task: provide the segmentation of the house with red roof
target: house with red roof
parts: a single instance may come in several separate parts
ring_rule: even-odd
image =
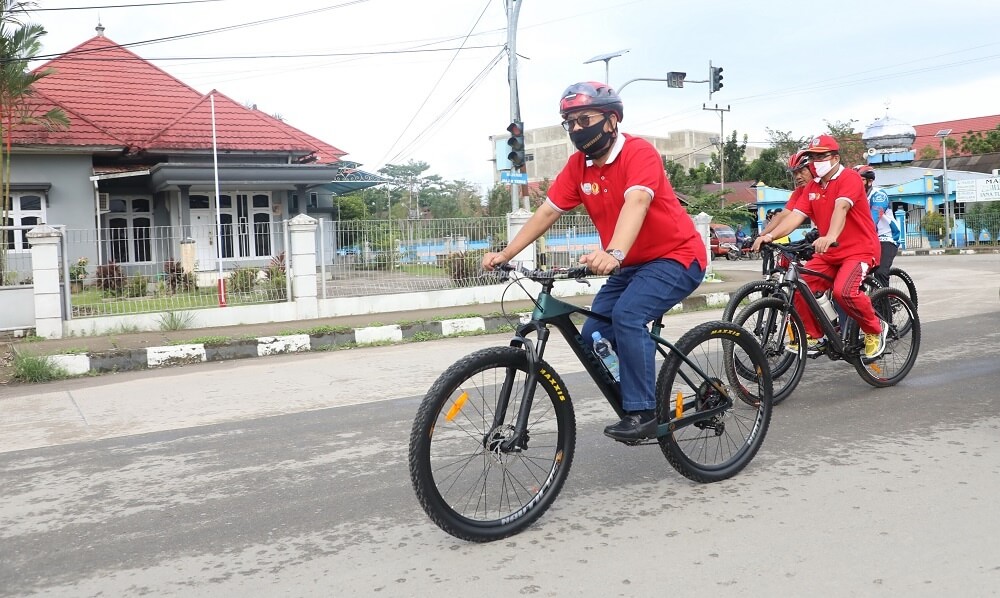
[[[985,133],[1000,126],[1000,115],[993,115],[923,124],[914,126],[916,137],[912,148],[919,161],[921,154],[921,150],[927,147],[933,147],[940,157],[941,145],[941,139],[935,135],[941,130],[950,130],[949,136],[957,142],[961,141],[962,137],[973,132]]]
[[[251,107],[247,107],[216,91],[203,94],[108,38],[99,25],[96,36],[37,68],[54,71],[35,84],[30,109],[34,115],[59,107],[69,119],[69,128],[50,130],[38,124],[19,124],[12,129],[12,202],[10,224],[26,227],[40,223],[59,224],[93,242],[79,250],[94,263],[113,261],[128,266],[157,265],[169,259],[179,259],[179,240],[195,241],[198,271],[214,271],[219,255],[226,268],[267,260],[283,251],[283,240],[276,224],[299,213],[329,213],[332,195],[377,184],[381,179],[358,170],[358,164],[342,160],[346,152]],[[8,234],[8,245],[18,252],[29,249],[21,229]]]

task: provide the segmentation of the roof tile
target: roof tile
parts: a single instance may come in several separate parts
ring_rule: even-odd
[[[300,153],[319,163],[335,163],[345,152],[261,112],[244,106],[215,91],[203,94],[130,51],[100,35],[90,39],[37,69],[51,68],[54,72],[35,84],[36,96],[32,101],[36,115],[53,107],[61,107],[70,119],[71,127],[66,131],[49,132],[39,125],[20,125],[13,135],[16,144],[39,143],[69,145],[107,144],[129,146],[133,151],[212,150],[212,132],[211,95],[215,100],[216,142],[219,148],[231,151],[283,152]]]

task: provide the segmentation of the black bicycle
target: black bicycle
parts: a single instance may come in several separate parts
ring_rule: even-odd
[[[417,411],[409,440],[409,470],[416,496],[428,516],[447,533],[469,541],[487,542],[516,534],[539,518],[552,504],[567,478],[574,456],[576,434],[574,409],[567,384],[544,358],[551,327],[559,331],[618,417],[624,416],[619,385],[580,334],[571,317],[576,314],[611,322],[607,317],[555,298],[552,292],[556,280],[573,279],[586,284],[587,268],[540,270],[520,270],[513,282],[522,286],[525,278],[541,285],[531,319],[517,325],[509,346],[485,348],[470,354],[446,369],[425,395]],[[658,444],[666,459],[682,475],[699,483],[725,480],[745,468],[759,450],[768,429],[772,407],[770,371],[760,346],[752,335],[734,323],[706,322],[687,332],[674,344],[661,337],[663,316],[654,321],[650,334],[664,360],[656,380],[657,420],[656,438],[629,444]]]
[[[780,281],[787,265],[787,259],[777,259],[774,269],[762,279],[750,281],[731,293],[721,318],[725,321],[732,321],[738,310],[759,299],[771,296],[780,289]],[[916,286],[911,276],[901,268],[893,267],[889,271],[889,286],[897,289],[906,294],[915,308],[919,305]],[[863,280],[862,285],[863,290],[870,295],[874,291],[885,286],[873,273],[869,273]],[[805,234],[804,241],[810,243],[818,237],[818,231],[814,229]]]
[[[909,373],[916,361],[920,342],[920,324],[916,308],[903,291],[892,287],[876,289],[869,294],[876,314],[889,324],[886,349],[877,359],[864,358],[864,334],[855,320],[836,316],[829,318],[820,306],[818,298],[800,278],[801,271],[832,281],[830,277],[807,268],[803,265],[815,252],[810,240],[786,244],[771,243],[767,245],[787,258],[787,267],[779,276],[770,295],[754,301],[735,314],[733,322],[744,327],[757,337],[767,357],[771,371],[775,405],[790,395],[802,378],[807,357],[814,359],[824,355],[833,360],[843,360],[853,365],[863,380],[876,387],[894,386]],[[826,342],[816,347],[808,347],[804,325],[794,306],[794,296],[800,293],[824,333]],[[828,290],[826,299],[831,301]]]

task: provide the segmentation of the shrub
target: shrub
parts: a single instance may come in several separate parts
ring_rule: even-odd
[[[251,267],[238,267],[230,272],[228,283],[228,292],[233,293],[247,293],[252,291],[257,280],[258,269]]]
[[[148,292],[148,286],[150,281],[149,277],[142,275],[136,275],[128,278],[122,290],[122,294],[124,297],[133,298],[145,297]]]
[[[169,259],[164,262],[163,267],[166,283],[169,288],[171,293],[194,291],[195,283],[193,273],[189,273],[184,271],[180,263],[173,259]]]
[[[80,257],[74,264],[70,266],[70,275],[71,281],[82,283],[86,278],[88,273],[87,268],[89,261],[86,257]]]
[[[95,274],[95,280],[97,285],[106,295],[115,296],[120,296],[127,281],[126,276],[120,266],[112,261],[97,267]]]
[[[483,284],[496,281],[493,273],[484,271],[481,265],[485,250],[475,250],[448,255],[446,261],[446,268],[450,276],[456,283],[473,284]]]

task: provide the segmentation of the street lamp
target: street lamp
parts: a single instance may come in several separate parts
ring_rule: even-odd
[[[942,171],[941,190],[944,197],[945,219],[946,247],[950,246],[951,242],[951,213],[949,196],[948,191],[947,165],[946,144],[946,139],[953,129],[941,129],[934,136],[941,138],[942,150]]]
[[[582,64],[588,64],[603,61],[605,64],[605,83],[609,85],[609,61],[631,51],[628,49],[623,49],[618,51],[595,56],[587,60]]]

